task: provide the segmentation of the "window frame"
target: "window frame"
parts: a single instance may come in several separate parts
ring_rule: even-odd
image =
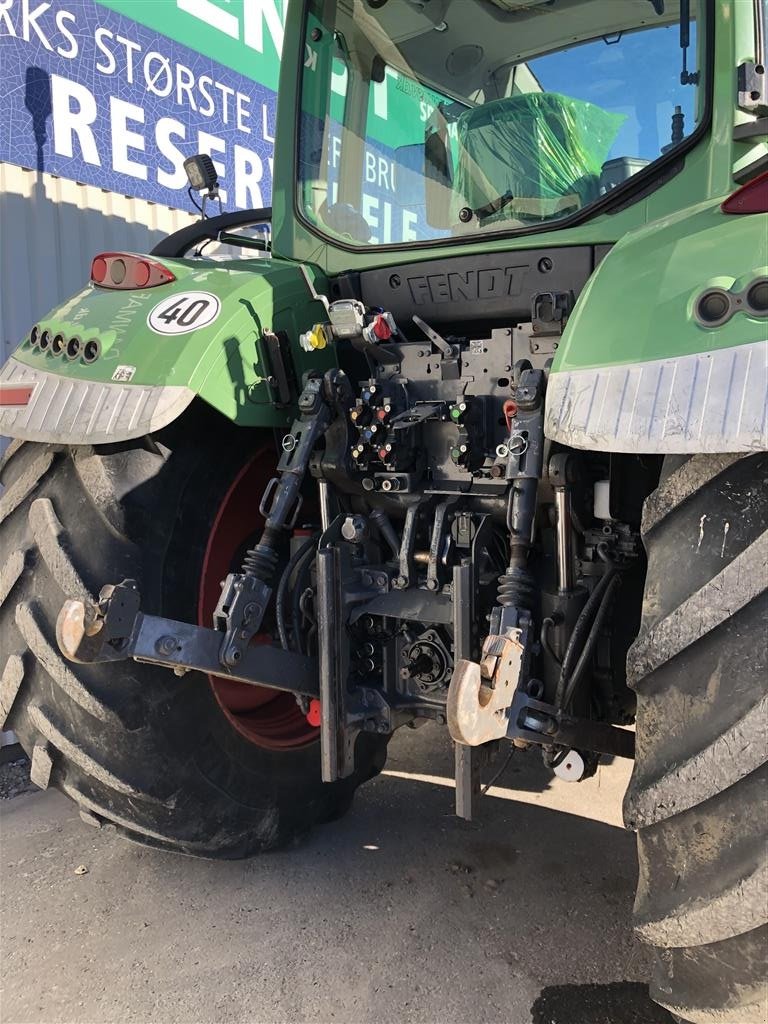
[[[363,255],[431,250],[454,246],[475,245],[560,231],[582,224],[604,213],[616,213],[639,201],[663,185],[683,169],[685,156],[706,136],[711,127],[714,101],[715,46],[714,41],[716,0],[698,0],[704,9],[699,19],[705,26],[704,70],[707,85],[701,119],[695,130],[680,144],[588,206],[577,211],[570,217],[522,227],[479,231],[472,234],[447,235],[436,239],[425,239],[403,242],[354,244],[323,229],[321,225],[312,221],[305,215],[300,199],[302,186],[299,177],[301,136],[300,124],[304,71],[304,59],[298,62],[294,112],[293,141],[294,183],[292,190],[293,211],[296,221],[324,243],[344,252]],[[302,11],[301,50],[303,54],[307,34],[311,0],[305,0]]]

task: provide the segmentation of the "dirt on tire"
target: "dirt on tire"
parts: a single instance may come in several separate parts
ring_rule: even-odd
[[[31,760],[31,780],[42,788],[54,785],[72,799],[89,825],[111,824],[128,838],[154,846],[207,857],[240,857],[287,844],[319,822],[337,817],[349,807],[356,787],[382,769],[388,738],[361,734],[356,749],[357,769],[352,777],[330,785],[321,783],[319,741],[285,752],[265,749],[243,737],[222,711],[206,676],[190,672],[181,679],[166,670],[129,661],[100,665],[75,665],[64,660],[55,642],[55,620],[66,597],[94,598],[103,585],[131,577],[139,582],[143,611],[195,622],[199,575],[217,501],[264,435],[232,428],[199,412],[182,418],[152,440],[95,448],[13,443],[0,470],[4,489],[0,503],[0,727],[14,730]]]
[[[768,453],[743,456],[719,455],[667,460],[659,487],[646,503],[642,529],[649,562],[642,625],[628,659],[628,681],[637,693],[637,761],[625,801],[625,823],[638,831],[639,880],[634,917],[639,936],[657,948],[657,970],[652,993],[655,999],[686,1021],[764,1024],[768,1017],[768,840],[765,809],[768,778]]]

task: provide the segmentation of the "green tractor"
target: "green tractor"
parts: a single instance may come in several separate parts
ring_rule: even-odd
[[[67,793],[86,821],[155,847],[208,857],[239,857],[276,847],[348,809],[356,787],[381,770],[392,732],[431,720],[447,727],[455,744],[457,812],[471,817],[483,759],[516,747],[538,752],[557,776],[575,782],[593,775],[602,756],[636,758],[624,815],[638,836],[637,932],[659,952],[653,997],[685,1021],[757,1024],[766,1020],[768,672],[766,661],[768,345],[768,117],[762,0],[309,0],[290,4],[281,69],[273,210],[220,213],[166,238],[151,254],[101,253],[83,290],[35,324],[0,373],[0,432],[14,438],[3,461],[0,506],[0,718],[31,755],[33,781]],[[215,201],[217,172],[206,155],[187,160],[190,188]]]

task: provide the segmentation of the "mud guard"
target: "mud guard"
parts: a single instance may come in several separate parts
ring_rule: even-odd
[[[161,264],[175,276],[171,283],[144,289],[116,290],[90,285],[36,324],[0,372],[0,434],[36,441],[76,444],[118,442],[156,431],[176,419],[197,396],[242,426],[282,427],[292,422],[302,374],[310,368],[327,369],[336,364],[333,347],[306,354],[298,345],[298,334],[325,314],[312,288],[323,294],[328,282],[312,269],[282,259],[255,259],[225,261],[163,259]]]
[[[749,298],[768,282],[768,236],[764,216],[730,216],[723,213],[719,201],[692,207],[628,234],[607,253],[578,299],[554,361],[547,394],[545,429],[548,438],[573,447],[601,451],[655,454],[752,451],[768,447],[768,329],[765,309]],[[713,292],[721,297],[725,315],[710,321],[702,314],[702,299]]]

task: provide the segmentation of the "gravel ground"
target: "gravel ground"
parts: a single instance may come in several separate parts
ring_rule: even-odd
[[[36,786],[29,779],[30,767],[29,758],[23,757],[0,765],[0,799],[7,800],[28,793],[38,791]]]
[[[466,823],[452,816],[451,750],[443,733],[428,727],[414,734],[404,730],[394,738],[386,773],[362,789],[349,816],[317,830],[301,845],[281,853],[236,863],[193,860],[132,845],[110,831],[87,828],[71,803],[53,791],[23,795],[1,804],[2,991],[0,1009],[3,1024],[366,1024],[671,1024],[671,1018],[648,1000],[649,952],[633,938],[630,923],[636,872],[634,837],[620,829],[621,798],[629,772],[625,761],[601,767],[596,778],[575,786],[551,778],[535,755],[517,755],[483,802],[478,822]]]

